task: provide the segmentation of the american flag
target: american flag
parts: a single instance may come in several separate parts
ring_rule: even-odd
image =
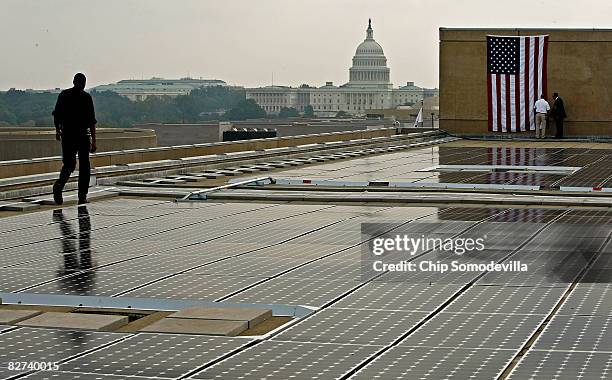
[[[515,37],[509,36],[487,36],[487,74],[488,96],[488,130],[495,132],[513,132],[531,130],[535,130],[534,104],[541,94],[547,94],[547,55],[549,35],[536,36]]]

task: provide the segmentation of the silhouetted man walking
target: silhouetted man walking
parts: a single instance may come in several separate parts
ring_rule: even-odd
[[[553,95],[553,99],[554,99],[551,111],[551,116],[555,122],[556,132],[556,139],[563,139],[563,124],[564,120],[567,116],[564,105],[563,99],[555,92]]]
[[[62,191],[71,174],[75,170],[77,153],[79,161],[78,200],[79,204],[87,203],[87,197],[90,175],[89,153],[96,152],[96,134],[95,127],[97,123],[92,98],[85,90],[86,78],[84,74],[78,72],[74,77],[72,88],[64,90],[59,94],[53,114],[57,140],[61,141],[63,166],[58,179],[53,186],[54,201],[59,205],[63,203]]]

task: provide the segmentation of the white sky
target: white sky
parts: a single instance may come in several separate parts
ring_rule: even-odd
[[[33,0],[0,0],[0,91],[12,87],[41,89],[70,86],[73,73],[82,70],[88,77],[88,87],[129,78],[148,78],[154,76],[171,78],[188,76],[221,79],[236,85],[257,86],[270,84],[273,71],[275,84],[296,85],[303,83],[322,86],[326,80],[339,84],[348,81],[348,69],[356,47],[364,38],[368,17],[372,18],[375,39],[383,46],[391,71],[391,80],[396,86],[408,81],[431,87],[438,85],[438,27],[505,27],[612,28],[612,0],[514,0],[510,2],[491,0]]]

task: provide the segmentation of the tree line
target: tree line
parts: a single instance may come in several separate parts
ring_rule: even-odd
[[[166,97],[149,97],[141,101],[132,101],[113,92],[107,91],[101,92],[91,91],[96,111],[96,117],[100,126],[107,127],[130,127],[135,124],[142,123],[192,123],[216,120],[239,120],[254,119],[270,117],[263,109],[252,100],[246,98],[244,89],[230,88],[218,86],[209,88],[194,89],[189,95],[179,96],[174,98]],[[12,89],[6,92],[0,92],[0,126],[53,126],[52,114],[58,94],[48,93],[35,93]],[[291,107],[281,110],[279,117],[290,117],[299,116],[299,112]],[[306,113],[310,116],[313,109],[309,109]]]

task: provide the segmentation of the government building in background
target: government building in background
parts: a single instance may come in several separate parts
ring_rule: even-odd
[[[176,97],[182,95],[188,95],[195,89],[216,86],[227,86],[226,82],[216,79],[195,79],[189,77],[178,79],[168,79],[158,78],[144,79],[140,80],[136,79],[122,80],[114,84],[100,85],[91,89],[98,92],[109,91],[114,92],[133,101],[142,101],[151,96],[164,97]]]
[[[365,40],[357,47],[349,72],[349,82],[339,86],[334,86],[332,82],[326,82],[325,86],[319,87],[312,87],[304,85],[297,88],[285,86],[270,86],[246,89],[246,97],[253,100],[269,113],[278,113],[283,108],[295,108],[302,113],[309,104],[317,116],[332,117],[341,111],[356,116],[366,115],[372,110],[382,110],[418,104],[425,98],[438,96],[438,89],[429,89],[418,87],[412,82],[407,82],[405,86],[393,88],[390,78],[390,69],[387,65],[387,61],[382,48],[374,39],[372,26],[370,21],[367,28]]]

